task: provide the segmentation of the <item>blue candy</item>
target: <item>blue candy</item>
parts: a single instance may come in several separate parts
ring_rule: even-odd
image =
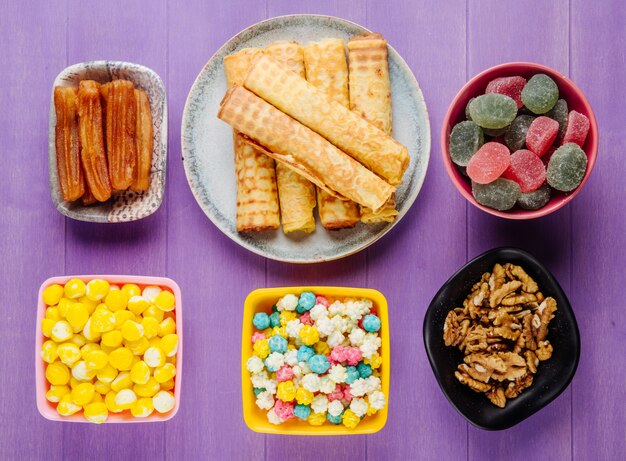
[[[273,312],[269,317],[270,325],[271,327],[275,327],[280,326],[280,313],[278,312]]]
[[[315,352],[313,348],[312,348],[308,346],[304,345],[299,348],[297,355],[297,358],[299,362],[304,362],[308,361],[311,357],[315,355]]]
[[[326,356],[317,354],[309,358],[308,365],[312,372],[319,374],[325,373],[329,368],[330,364]]]
[[[257,396],[261,393],[265,391],[267,389],[261,388],[253,388],[253,393],[254,391],[255,396]]]
[[[379,318],[375,315],[373,314],[369,314],[364,317],[363,322],[363,327],[366,331],[371,332],[378,332],[381,326],[381,322]]]
[[[326,416],[328,421],[333,424],[341,424],[344,411],[342,411],[340,415],[336,416],[333,416],[329,413],[328,412]]]
[[[300,296],[298,304],[297,309],[296,309],[298,313],[303,313],[310,310],[315,306],[316,300],[314,293],[310,292],[303,292]]]
[[[285,353],[287,350],[288,343],[286,339],[279,335],[273,335],[268,341],[269,346],[271,352]]]
[[[270,319],[268,315],[263,312],[259,312],[254,315],[253,319],[253,323],[255,327],[259,330],[263,330],[269,327],[270,323]]]
[[[308,405],[296,404],[293,411],[295,416],[303,420],[306,420],[309,416],[311,412],[311,408]]]
[[[345,380],[346,384],[351,384],[360,377],[359,371],[358,371],[356,367],[352,366],[347,366],[346,369],[347,376]]]
[[[357,369],[359,373],[360,378],[367,378],[371,376],[373,372],[371,366],[362,362],[361,362],[357,365]]]

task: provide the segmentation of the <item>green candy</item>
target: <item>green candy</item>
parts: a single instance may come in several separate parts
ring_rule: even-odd
[[[469,110],[472,120],[481,127],[491,129],[498,129],[507,127],[515,118],[517,114],[517,105],[513,99],[504,95],[493,93],[477,96],[469,105]]]
[[[559,123],[559,130],[557,140],[561,140],[565,131],[567,123],[568,117],[568,107],[567,102],[563,99],[559,99],[555,105],[546,115]]]
[[[510,125],[506,126],[506,127],[498,129],[494,129],[484,128],[483,130],[485,135],[492,137],[498,137],[504,135],[508,130],[510,126]]]
[[[469,107],[473,100],[474,102],[475,98],[476,97],[472,97],[468,102],[465,108],[465,115],[467,120],[472,120],[471,115],[469,111]]]
[[[587,157],[584,151],[576,143],[566,143],[555,151],[551,157],[547,167],[546,178],[549,185],[557,190],[565,192],[570,192],[580,185],[586,171],[587,163]]]
[[[528,115],[518,115],[511,124],[504,137],[505,142],[512,152],[522,149],[524,147],[528,129],[535,118],[534,116]]]
[[[466,166],[472,156],[484,143],[484,137],[481,128],[472,121],[463,121],[454,126],[450,135],[449,151],[452,161],[459,166]]]
[[[557,86],[553,79],[544,74],[536,74],[529,80],[522,90],[521,97],[523,103],[529,110],[536,114],[545,114],[554,108],[559,96],[559,91]]]
[[[514,181],[502,178],[499,178],[492,182],[487,184],[479,184],[472,181],[472,193],[477,202],[484,206],[501,211],[505,211],[510,209],[515,205],[521,194],[520,186]]]
[[[540,188],[532,192],[526,193],[522,193],[518,199],[517,204],[522,208],[528,210],[536,210],[541,208],[546,205],[549,201],[551,196],[551,189],[549,185],[543,184]]]

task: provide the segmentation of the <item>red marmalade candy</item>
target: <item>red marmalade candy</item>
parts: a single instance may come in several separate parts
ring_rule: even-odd
[[[486,184],[490,183],[502,175],[502,174],[510,165],[510,151],[505,145],[494,142],[488,142],[483,145],[471,158],[468,163],[466,171],[469,177],[475,182],[479,184]]]
[[[510,179],[518,183],[523,193],[533,192],[539,188],[546,180],[546,167],[540,158],[532,152],[528,150],[523,149],[517,151],[511,155],[510,160],[511,166],[501,175],[505,178]]]
[[[526,79],[520,76],[514,76],[512,77],[503,77],[492,80],[486,87],[485,93],[496,93],[505,95],[511,97],[516,103],[519,110],[523,105],[521,98],[521,93],[526,83]]]
[[[546,116],[540,116],[533,121],[528,129],[526,137],[526,147],[540,157],[547,152],[554,142],[558,134],[559,126],[558,122]]]
[[[588,134],[590,122],[586,116],[573,110],[571,110],[568,116],[565,132],[562,143],[563,144],[570,142],[575,143],[582,147]]]

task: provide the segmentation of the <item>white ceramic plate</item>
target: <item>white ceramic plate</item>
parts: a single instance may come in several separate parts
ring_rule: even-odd
[[[389,61],[393,110],[393,137],[408,147],[411,161],[396,195],[399,214],[395,222],[370,225],[358,224],[355,228],[328,232],[318,223],[316,231],[310,234],[297,233],[286,235],[281,230],[258,233],[238,233],[236,229],[236,188],[231,127],[217,118],[219,104],[226,90],[226,81],[222,62],[225,56],[247,47],[263,47],[276,40],[296,40],[303,44],[329,37],[341,38],[347,41],[349,37],[368,31],[359,25],[339,18],[314,15],[289,15],[270,19],[256,24],[239,33],[220,48],[200,72],[189,93],[183,115],[181,132],[183,160],[188,182],[198,203],[210,220],[233,241],[255,253],[271,259],[296,263],[313,263],[341,258],[366,248],[387,233],[406,213],[418,195],[426,173],[430,151],[430,128],[426,106],[419,85],[406,63],[393,48],[389,47]]]

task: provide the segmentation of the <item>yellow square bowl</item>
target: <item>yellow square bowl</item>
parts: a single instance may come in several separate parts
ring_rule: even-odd
[[[241,365],[243,414],[246,425],[254,432],[289,435],[340,435],[371,434],[379,431],[386,425],[389,403],[390,359],[388,307],[386,299],[382,293],[373,289],[338,287],[301,286],[299,287],[283,287],[258,289],[250,293],[245,300],[242,333]],[[262,312],[271,313],[272,306],[283,296],[291,293],[298,295],[305,291],[310,291],[317,295],[323,295],[331,302],[348,298],[370,299],[381,321],[380,337],[382,342],[381,347],[382,364],[380,369],[382,388],[387,400],[386,407],[370,416],[366,416],[354,429],[348,429],[343,424],[336,425],[328,423],[321,426],[314,426],[297,418],[293,418],[279,425],[271,424],[267,418],[267,411],[257,407],[249,372],[246,367],[246,362],[253,354],[253,346],[251,339],[254,327],[252,322],[255,313]]]

